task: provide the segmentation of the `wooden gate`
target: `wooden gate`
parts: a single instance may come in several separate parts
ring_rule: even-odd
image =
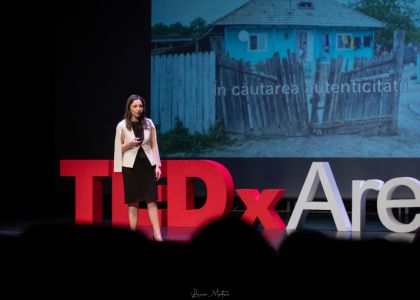
[[[312,133],[319,135],[329,134],[356,133],[372,134],[395,133],[397,128],[401,78],[403,66],[403,58],[404,32],[396,31],[394,35],[394,50],[388,54],[368,60],[364,58],[356,59],[352,70],[348,71],[346,66],[342,72],[342,57],[331,60],[328,77],[328,86],[332,89],[326,96],[321,106],[319,94],[314,93],[312,100],[311,113],[311,123]],[[321,64],[318,59],[316,69],[315,86],[322,85],[320,73]]]
[[[304,77],[302,64],[297,61],[295,54],[288,53],[288,57],[281,60],[277,52],[272,58],[253,66],[240,60],[233,59],[225,55],[218,56],[217,63],[217,115],[223,122],[225,131],[230,134],[247,136],[247,135],[264,137],[277,136],[300,136],[309,134],[308,125],[308,111],[306,98]]]

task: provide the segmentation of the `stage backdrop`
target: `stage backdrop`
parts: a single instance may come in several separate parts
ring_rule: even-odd
[[[17,15],[13,28],[20,24],[22,28],[18,35],[10,31],[12,51],[8,59],[10,74],[17,74],[32,84],[18,81],[9,102],[11,109],[4,111],[9,117],[5,126],[13,144],[30,146],[7,147],[7,169],[11,172],[5,184],[5,193],[17,196],[1,203],[0,217],[10,219],[36,216],[56,218],[68,214],[74,214],[74,178],[59,176],[59,161],[69,159],[112,159],[116,125],[123,117],[125,101],[131,93],[142,94],[147,100],[147,113],[159,126],[158,140],[163,159],[211,159],[223,164],[231,173],[235,188],[287,189],[281,202],[286,198],[297,200],[312,161],[329,161],[343,199],[351,198],[352,180],[380,179],[384,181],[405,176],[420,179],[420,156],[416,131],[408,129],[418,118],[398,116],[396,133],[385,133],[387,126],[379,126],[382,131],[337,133],[311,125],[322,123],[327,94],[319,97],[317,114],[318,122],[312,122],[312,108],[317,101],[306,95],[308,125],[297,127],[297,119],[280,119],[281,103],[296,103],[295,87],[292,83],[297,77],[278,79],[281,74],[293,74],[292,67],[298,65],[305,82],[315,81],[317,56],[309,63],[292,58],[297,55],[293,33],[282,32],[278,25],[265,36],[278,35],[282,46],[287,36],[290,49],[261,50],[264,36],[246,27],[237,31],[235,44],[229,45],[228,36],[236,37],[226,25],[220,25],[211,32],[209,25],[241,6],[242,2],[213,0],[214,7],[204,6],[209,1],[171,2],[125,0],[116,2],[58,1],[52,11],[45,9],[42,18],[32,12],[35,4],[14,10],[32,22],[21,22]],[[336,67],[339,63],[334,49],[337,39],[331,32],[324,32],[324,38],[328,35],[328,47],[324,49],[322,79],[334,59]],[[263,57],[267,51],[276,62],[268,65],[270,70],[245,71],[256,67],[257,62],[246,57],[245,47],[258,48],[249,52]],[[211,88],[206,87],[205,96],[212,95],[212,108],[197,110],[206,98],[197,92],[204,87],[203,70],[214,70]],[[400,94],[398,114],[416,115],[419,97],[412,96],[404,103]],[[111,181],[104,177],[104,216],[111,207]],[[350,63],[351,55],[342,56],[340,73],[355,69]],[[183,31],[187,26],[191,32],[172,37],[164,30],[179,21],[172,29]],[[404,69],[415,69],[410,50],[406,50]],[[53,40],[47,27],[36,22],[49,17],[53,22]],[[314,9],[294,6],[294,10],[314,14],[318,4],[313,0]],[[409,46],[410,31],[404,34],[404,49],[414,49],[415,43]],[[410,71],[408,78],[411,86],[418,87],[416,73]],[[364,53],[370,48],[362,46],[358,50],[342,49],[342,53]],[[192,87],[187,94],[197,93],[195,97],[171,97]],[[246,96],[246,87],[250,92],[273,93],[267,99],[262,95]],[[14,120],[17,103],[22,105],[18,111],[25,122]],[[371,31],[376,45],[381,41],[374,27]],[[173,74],[164,82],[156,74]],[[185,79],[170,80],[175,74],[185,74]],[[205,195],[205,188],[198,183],[198,194]],[[185,72],[190,65],[195,66],[196,73]],[[193,11],[192,16],[181,20],[182,14]],[[388,38],[387,48],[390,53],[393,37]],[[16,132],[24,132],[25,138],[22,142]],[[156,73],[157,67],[165,66],[165,72]],[[385,151],[385,146],[393,141],[395,146]],[[206,21],[198,19],[192,27],[190,22],[200,16]],[[237,201],[234,208],[243,209],[241,202]],[[289,111],[294,105],[288,104],[287,116],[293,116]],[[373,192],[367,196],[376,199],[377,193]],[[279,131],[269,124],[280,124]],[[237,91],[244,86],[244,96]],[[26,86],[27,92],[16,96]],[[166,60],[166,64],[157,64],[158,60]],[[202,60],[193,60],[200,53]],[[218,14],[213,17],[206,16],[213,12]],[[313,30],[313,42],[318,41]],[[185,35],[191,41],[186,46]],[[341,94],[331,92],[330,97]],[[238,68],[246,70],[239,74]]]

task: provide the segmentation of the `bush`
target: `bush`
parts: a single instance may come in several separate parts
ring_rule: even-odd
[[[176,119],[175,127],[168,132],[159,135],[159,148],[162,155],[182,152],[199,153],[222,144],[226,143],[228,139],[225,134],[223,125],[221,122],[217,122],[214,126],[209,129],[208,133],[204,134],[196,133],[190,134],[188,129],[184,127],[183,123],[178,119]]]

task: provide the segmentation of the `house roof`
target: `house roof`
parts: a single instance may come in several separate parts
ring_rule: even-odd
[[[295,26],[315,26],[338,27],[367,27],[380,28],[385,27],[383,23],[373,18],[354,10],[350,9],[339,3],[333,0],[314,0],[310,1],[292,0],[250,0],[241,6],[215,21],[212,25],[240,25]]]

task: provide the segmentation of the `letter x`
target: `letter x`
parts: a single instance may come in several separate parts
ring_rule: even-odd
[[[261,194],[257,189],[237,189],[236,191],[247,208],[241,219],[253,225],[258,219],[263,226],[267,229],[285,229],[286,226],[280,217],[277,213],[274,208],[277,203],[286,190],[282,189],[264,189]]]

